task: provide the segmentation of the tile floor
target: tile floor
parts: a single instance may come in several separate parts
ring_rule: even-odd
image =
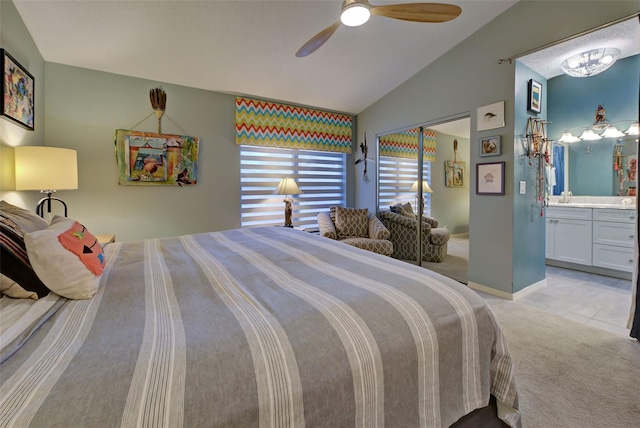
[[[550,266],[546,266],[546,284],[515,302],[526,305],[604,330],[625,336],[629,336],[629,331],[626,327],[630,309],[632,294],[632,281],[593,274]],[[503,300],[499,298],[480,293],[491,305],[491,301]]]

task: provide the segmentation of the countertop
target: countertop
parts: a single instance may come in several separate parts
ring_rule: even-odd
[[[602,203],[586,203],[582,202],[574,203],[562,203],[552,202],[547,206],[551,207],[570,208],[572,207],[577,208],[595,208],[610,209],[633,210],[637,209],[635,205],[610,204]]]

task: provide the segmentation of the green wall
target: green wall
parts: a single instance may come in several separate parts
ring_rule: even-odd
[[[612,21],[639,12],[640,1],[528,1],[522,0],[374,104],[358,115],[359,134],[373,135],[420,124],[432,124],[444,119],[471,114],[471,143],[476,144],[482,136],[502,135],[502,154],[490,160],[506,162],[506,190],[504,196],[480,196],[475,194],[475,167],[478,162],[484,162],[486,158],[480,158],[477,150],[470,150],[470,216],[469,223],[470,245],[469,281],[510,294],[519,290],[544,277],[544,234],[540,232],[542,220],[524,221],[522,213],[528,201],[515,195],[516,185],[522,175],[518,161],[516,136],[524,134],[525,130],[515,123],[516,110],[523,108],[515,100],[516,83],[515,62],[498,63],[498,59],[516,55],[574,35]],[[506,127],[480,132],[476,131],[476,108],[504,100]],[[358,180],[356,184],[356,202],[358,206],[375,208],[376,183]],[[516,270],[527,269],[526,273],[513,274]]]

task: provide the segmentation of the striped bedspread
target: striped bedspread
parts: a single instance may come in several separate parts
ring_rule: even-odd
[[[520,426],[512,362],[499,325],[487,304],[467,287],[421,268],[291,228],[263,227],[107,245],[107,264],[98,293],[90,300],[68,301],[12,356],[0,366],[0,426],[77,427],[445,427],[488,403],[491,393],[497,398],[502,419],[512,426]]]

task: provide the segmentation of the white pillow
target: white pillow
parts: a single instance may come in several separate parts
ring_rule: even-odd
[[[96,293],[105,264],[105,260],[102,247],[95,237],[83,226],[74,220],[65,217],[54,216],[49,228],[25,234],[24,239],[30,263],[40,280],[51,290],[61,296],[71,299],[89,299]]]

